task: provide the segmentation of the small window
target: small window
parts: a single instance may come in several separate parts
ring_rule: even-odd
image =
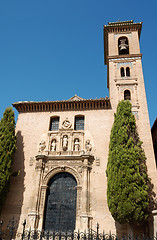
[[[124,77],[125,75],[124,68],[122,66],[120,70],[121,70],[121,77]]]
[[[126,67],[126,76],[128,76],[129,78],[130,74],[130,68],[128,67]]]
[[[76,116],[75,119],[75,124],[74,129],[77,130],[84,130],[84,116]]]
[[[122,55],[129,54],[129,46],[127,37],[120,37],[118,40],[118,45],[119,55]]]
[[[59,128],[59,117],[52,117],[50,123],[50,131],[57,131]]]
[[[125,90],[124,93],[124,100],[131,100],[131,94],[129,90]]]

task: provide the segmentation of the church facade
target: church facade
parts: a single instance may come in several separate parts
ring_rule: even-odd
[[[108,71],[107,78],[107,84],[109,91],[109,97],[94,100],[82,99],[76,95],[70,99],[65,101],[27,102],[18,102],[13,104],[19,113],[16,127],[17,139],[17,149],[14,162],[13,170],[19,172],[18,176],[12,177],[9,194],[3,209],[2,214],[4,220],[10,219],[14,215],[18,220],[19,226],[18,231],[22,230],[22,223],[26,218],[27,226],[32,228],[30,229],[49,230],[84,230],[88,231],[89,228],[95,229],[98,222],[101,231],[116,233],[124,231],[129,231],[129,226],[116,223],[112,217],[107,205],[107,183],[106,172],[111,128],[113,123],[117,105],[122,100],[130,100],[132,107],[132,111],[135,116],[138,131],[147,159],[148,174],[154,186],[154,192],[157,193],[157,174],[152,142],[143,75],[139,42],[142,24],[131,21],[108,23],[104,28],[104,42],[105,62]],[[148,228],[151,235],[157,231],[156,210],[154,209],[148,221]]]

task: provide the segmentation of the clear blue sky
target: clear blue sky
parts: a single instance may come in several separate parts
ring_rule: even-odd
[[[132,20],[139,22],[143,21],[143,27],[141,37],[141,51],[143,54],[143,67],[151,127],[157,115],[157,101],[156,96],[157,90],[156,63],[157,46],[156,42],[157,36],[157,26],[156,22],[157,6],[157,1],[144,1],[134,0],[130,1],[126,0],[121,2],[116,0],[109,1],[101,0],[0,0],[0,84],[1,88],[0,95],[0,117],[2,117],[5,108],[18,101],[30,101],[61,100],[69,98],[76,94],[84,98],[96,98],[108,96],[106,66],[104,66],[103,33],[103,26],[110,22],[120,20]]]

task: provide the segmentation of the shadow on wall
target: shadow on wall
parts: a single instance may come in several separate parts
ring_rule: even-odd
[[[152,231],[150,231],[149,226],[150,225],[148,221],[144,222],[146,223],[137,224],[133,223],[129,224],[130,223],[121,224],[117,222],[115,223],[116,229],[116,235],[121,238],[121,237],[126,236],[128,236],[128,234],[131,236],[136,236],[140,237],[147,236],[153,236],[152,233]]]
[[[24,159],[23,144],[23,138],[20,131],[18,131],[16,137],[17,135],[17,149],[15,154],[13,163],[12,168],[12,175],[10,181],[9,191],[7,195],[7,197],[2,209],[1,218],[2,218],[4,223],[3,225],[3,229],[6,229],[9,221],[13,216],[17,221],[17,225],[19,225],[20,218],[22,206],[23,204],[23,195],[25,190],[24,185],[24,180],[25,174],[24,167],[24,163],[25,157]]]
[[[149,215],[148,219],[144,222],[144,221],[140,223],[134,223],[128,224],[130,223],[123,224],[119,224],[117,221],[115,224],[116,228],[116,232],[117,236],[123,237],[123,234],[127,234],[141,236],[155,236],[154,228],[152,211],[156,209],[157,209],[157,204],[155,200],[156,199],[156,195],[154,191],[154,186],[151,182],[151,179],[148,180],[150,180],[148,183],[149,191],[148,189],[149,201]]]

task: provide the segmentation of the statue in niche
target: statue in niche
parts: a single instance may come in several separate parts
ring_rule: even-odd
[[[46,147],[46,145],[45,141],[41,141],[39,144],[39,151],[37,152],[42,153]]]
[[[68,147],[68,139],[67,135],[64,135],[63,138],[63,150],[66,151]]]
[[[56,151],[56,141],[57,140],[53,139],[51,145],[51,151]]]
[[[74,151],[79,151],[79,147],[80,147],[79,143],[79,139],[75,139],[74,142]]]
[[[87,154],[91,154],[92,146],[90,142],[90,140],[86,140],[85,147],[86,148],[86,152]]]

